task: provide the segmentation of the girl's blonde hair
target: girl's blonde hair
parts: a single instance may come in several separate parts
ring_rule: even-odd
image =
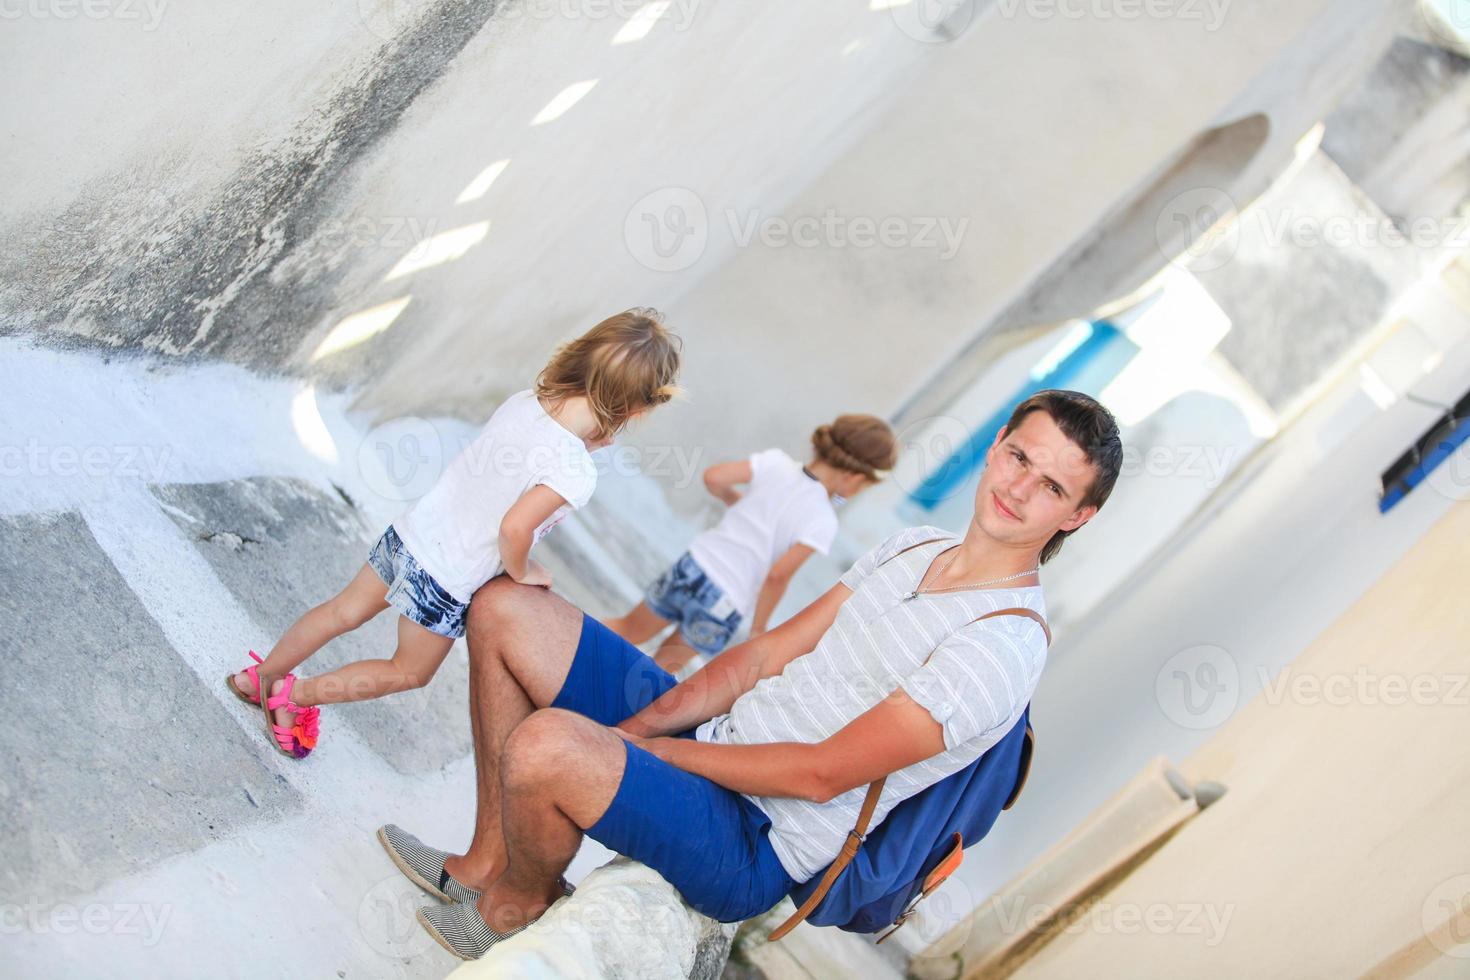
[[[841,470],[862,474],[875,482],[896,463],[898,451],[894,433],[885,421],[872,415],[860,414],[843,414],[831,423],[820,426],[813,432],[812,442],[817,458]]]
[[[661,313],[650,308],[634,308],[607,318],[580,337],[559,347],[535,381],[535,394],[552,402],[584,395],[598,424],[597,438],[608,438],[620,431],[635,412],[666,403],[680,393],[676,380],[680,366],[682,342],[664,325]]]

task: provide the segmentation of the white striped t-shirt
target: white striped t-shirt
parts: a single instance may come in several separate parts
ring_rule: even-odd
[[[1030,618],[1013,615],[970,622],[988,612],[1019,605],[1045,615],[1041,587],[995,588],[923,595],[904,602],[902,596],[914,589],[936,555],[960,542],[953,534],[929,526],[902,530],[859,559],[839,580],[853,591],[813,650],[789,663],[779,676],[764,679],[734,702],[729,713],[707,721],[697,731],[698,740],[726,744],[815,743],[825,740],[900,686],[942,726],[945,751],[889,775],[875,814],[874,827],[898,803],[970,764],[1011,729],[1032,697],[1046,659],[1046,639],[1040,626]],[[770,844],[783,865],[797,882],[806,881],[829,865],[855,823],[867,790],[861,785],[821,805],[795,798],[747,796],[771,818]],[[913,544],[931,542],[902,553]]]

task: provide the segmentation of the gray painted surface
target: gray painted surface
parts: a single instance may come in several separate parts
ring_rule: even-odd
[[[179,512],[173,515],[224,584],[268,636],[278,637],[299,615],[342,589],[360,569],[381,528],[369,528],[358,512],[338,496],[330,496],[304,481],[259,478],[221,483],[155,486],[154,496]],[[352,725],[364,743],[404,774],[423,774],[468,754],[471,747],[467,714],[468,670],[462,647],[455,647],[428,686],[382,699],[328,707],[322,712],[323,738],[330,738],[333,725]],[[356,631],[335,639],[297,672],[304,675],[320,674],[354,660],[391,657],[396,645],[397,614],[389,609]],[[241,665],[249,663],[242,648]]]
[[[1357,342],[1377,326],[1394,300],[1423,275],[1425,256],[1409,244],[1395,246],[1378,235],[1390,220],[1325,155],[1318,153],[1299,172],[1239,216],[1234,234],[1226,234],[1190,268],[1231,320],[1231,329],[1218,347],[1260,396],[1279,413],[1310,389]]]
[[[0,741],[5,759],[0,782],[0,822],[14,834],[0,879],[0,893],[7,904],[50,903],[231,836],[256,821],[277,819],[300,808],[300,797],[262,764],[259,749],[172,648],[76,514],[0,518],[0,627],[8,637],[0,696]]]
[[[256,367],[279,367],[334,303],[342,266],[317,255],[304,271],[298,253],[296,270],[281,267],[338,213],[346,174],[396,128],[404,114],[502,5],[502,0],[428,4],[415,24],[354,69],[355,79],[318,107],[309,124],[253,153],[210,200],[178,198],[167,175],[174,161],[155,161],[153,170],[126,164],[86,190],[51,220],[16,224],[29,240],[0,254],[0,277],[14,285],[0,291],[0,329],[92,326],[93,330],[49,330],[48,339],[65,345],[86,343],[230,358]]]
[[[1323,148],[1352,180],[1404,229],[1417,236],[1464,241],[1462,207],[1470,191],[1470,166],[1465,149],[1470,138],[1470,58],[1431,44],[1400,37],[1351,99],[1327,120]]]
[[[1399,37],[1351,96],[1330,116],[1321,146],[1356,184],[1365,184],[1398,143],[1441,101],[1454,94],[1470,73],[1470,59],[1421,41]]]

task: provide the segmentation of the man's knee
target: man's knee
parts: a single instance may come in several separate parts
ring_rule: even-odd
[[[506,743],[501,773],[506,788],[523,790],[563,779],[575,779],[595,755],[596,740],[592,729],[598,727],[595,722],[573,712],[554,708],[544,708],[534,712],[512,731]]]
[[[474,654],[474,648],[510,631],[528,612],[536,597],[534,587],[524,586],[503,575],[490,580],[474,593],[466,618],[467,640]]]

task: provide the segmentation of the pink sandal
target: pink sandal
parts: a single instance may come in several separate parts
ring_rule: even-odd
[[[252,649],[248,654],[256,663],[246,668],[245,672],[255,684],[255,694],[251,695],[247,694],[236,685],[234,672],[226,676],[226,685],[235,696],[246,703],[254,705],[259,703],[259,693],[261,689],[260,679],[258,673],[258,666],[264,662]]]
[[[287,674],[282,680],[282,688],[279,693],[266,697],[263,708],[268,732],[278,749],[284,754],[296,759],[306,758],[316,746],[319,732],[319,710],[317,706],[302,707],[291,701],[290,696],[296,678],[294,674]],[[273,711],[282,707],[293,715],[293,724],[289,727],[276,724]]]

